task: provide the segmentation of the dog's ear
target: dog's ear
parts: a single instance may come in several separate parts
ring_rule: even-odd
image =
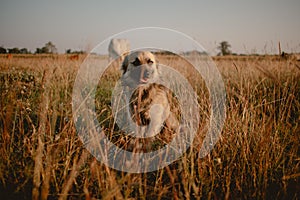
[[[125,74],[127,70],[129,63],[129,57],[130,56],[126,55],[121,66],[121,70],[123,71],[123,74]]]

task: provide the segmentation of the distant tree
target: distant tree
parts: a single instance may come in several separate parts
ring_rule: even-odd
[[[231,49],[230,51],[231,45],[226,41],[222,41],[217,48],[221,51],[220,52],[218,55],[224,55],[222,56],[227,55],[228,55],[232,54]]]
[[[44,47],[40,48],[36,48],[36,49],[35,53],[38,54],[50,54],[48,53],[52,54],[57,52],[57,50],[55,46],[52,42],[48,41],[50,42],[46,43]]]
[[[13,54],[19,54],[20,52],[19,48],[15,47],[16,48],[8,49],[8,53]]]
[[[50,41],[47,43],[46,43],[44,47],[47,49],[47,52],[52,54],[53,53],[57,53],[57,50],[54,44]]]
[[[49,52],[47,48],[45,47],[41,47],[43,48],[36,48],[35,54],[48,54]]]
[[[4,47],[0,47],[0,54],[6,54],[7,52],[7,51]]]
[[[50,53],[49,48],[48,48],[45,46],[41,48],[41,53],[46,54]]]
[[[29,54],[30,53],[27,48],[23,48],[19,50],[19,53],[24,54]]]
[[[72,50],[70,49],[68,49],[64,52],[67,54],[71,54],[72,52]]]
[[[42,52],[41,48],[36,48],[35,54],[40,54]]]

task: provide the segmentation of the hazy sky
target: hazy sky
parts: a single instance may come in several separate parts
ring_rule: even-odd
[[[277,53],[278,41],[281,41],[282,50],[289,52],[300,52],[300,0],[230,0],[222,1],[210,0],[187,1],[181,0],[166,1],[147,0],[149,1],[137,0],[118,1],[114,0],[106,1],[97,0],[89,1],[65,0],[54,0],[50,1],[40,0],[0,0],[0,45],[7,48],[18,47],[24,47],[34,51],[37,47],[41,47],[49,41],[53,42],[61,53],[69,48],[76,50],[86,50],[94,47],[108,37],[119,32],[133,28],[153,26],[174,29],[190,36],[199,42],[209,53],[214,54],[219,50],[215,49],[220,41],[226,40],[231,44],[233,52],[244,53]]]

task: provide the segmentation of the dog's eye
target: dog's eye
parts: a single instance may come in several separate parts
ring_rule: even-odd
[[[155,63],[150,59],[148,59],[147,62],[147,64],[151,65],[151,64]]]
[[[131,63],[135,66],[140,66],[141,64],[140,60],[137,58],[136,58],[134,62]]]

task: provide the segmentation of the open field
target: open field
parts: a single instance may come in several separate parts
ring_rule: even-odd
[[[72,116],[72,89],[76,75],[84,56],[71,60],[66,55],[50,56],[0,57],[0,199],[7,199],[93,199],[254,199],[300,199],[300,64],[297,60],[266,56],[220,57],[214,58],[225,84],[227,95],[227,115],[221,138],[208,156],[199,159],[198,154],[203,136],[204,128],[199,128],[199,136],[191,147],[180,159],[161,170],[142,174],[132,174],[113,170],[100,163],[85,150],[77,135]],[[110,93],[119,72],[111,71],[115,75],[106,77],[106,83],[97,94],[96,104],[99,109],[99,120],[111,127]],[[204,125],[210,115],[206,85],[196,77],[192,76],[193,72],[182,70],[188,75],[199,97],[201,121]],[[161,56],[159,61],[174,64],[177,59]]]

